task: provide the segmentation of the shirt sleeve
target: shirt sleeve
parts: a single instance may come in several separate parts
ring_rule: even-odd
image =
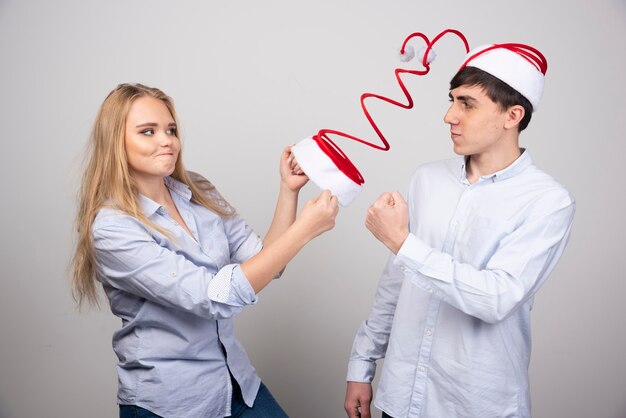
[[[98,278],[105,284],[165,306],[192,313],[206,318],[219,319],[229,318],[241,311],[244,306],[256,303],[257,297],[238,264],[228,264],[214,274],[204,267],[195,264],[177,252],[161,246],[147,230],[131,222],[124,222],[122,217],[120,222],[99,227],[93,229],[94,247],[98,270]],[[226,296],[218,290],[209,291],[209,284],[218,276],[230,284]]]
[[[264,246],[263,241],[259,235],[255,233],[249,225],[239,215],[223,219],[226,236],[227,235],[230,247],[230,253],[231,261],[235,263],[242,263],[260,252]],[[281,272],[277,272],[275,279],[281,278]]]
[[[391,329],[398,298],[404,277],[398,266],[393,264],[393,254],[389,259],[381,276],[370,314],[358,330],[353,343],[348,366],[347,381],[364,382],[371,382],[374,378],[376,367],[376,361],[385,357]]]
[[[238,215],[223,218],[224,230],[229,242],[230,258],[233,263],[242,263],[260,252],[263,247],[262,239],[256,234],[243,218]]]
[[[245,289],[251,286],[248,280],[244,277],[239,265],[260,252],[263,247],[262,240],[240,216],[236,215],[221,219],[229,246],[229,253],[231,264],[222,268],[209,283],[208,288],[208,295],[213,300],[233,304],[237,304],[237,299],[240,292],[235,291],[231,292],[231,288]]]
[[[519,306],[531,298],[547,278],[556,265],[568,241],[575,209],[575,203],[568,199],[545,213],[521,224],[518,228],[502,239],[484,269],[479,269],[470,264],[458,262],[448,254],[436,250],[430,247],[415,235],[410,234],[398,252],[395,262],[405,273],[412,282],[425,290],[434,291],[436,295],[465,313],[476,317],[490,323],[495,323],[505,318]]]

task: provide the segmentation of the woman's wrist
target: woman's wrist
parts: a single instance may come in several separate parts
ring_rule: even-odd
[[[289,185],[285,182],[281,180],[280,185],[280,194],[281,194],[287,197],[293,197],[297,198],[299,194],[299,192],[301,188],[295,189],[295,190],[289,187]]]
[[[300,218],[296,218],[292,225],[288,228],[287,233],[294,241],[298,246],[303,247],[309,242],[315,238],[315,237],[303,222]]]

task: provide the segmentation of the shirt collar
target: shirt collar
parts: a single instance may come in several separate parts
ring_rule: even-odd
[[[173,192],[180,196],[183,200],[190,201],[192,196],[191,191],[187,185],[169,176],[164,178],[165,184],[171,192]],[[148,217],[152,216],[156,212],[158,212],[163,210],[161,205],[149,198],[139,193],[138,195],[139,201],[141,205],[145,216]]]
[[[168,176],[169,177],[165,177],[165,183],[168,188],[172,191],[176,193],[181,197],[187,201],[191,200],[192,193],[188,185]]]
[[[521,155],[509,166],[497,172],[480,177],[481,181],[489,181],[494,182],[505,180],[514,176],[520,173],[533,164],[532,158],[529,152],[525,148],[521,148]],[[468,184],[466,169],[467,161],[469,157],[463,157],[461,160],[461,182]]]

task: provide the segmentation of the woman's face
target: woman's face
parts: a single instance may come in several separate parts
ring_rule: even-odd
[[[177,135],[177,126],[167,107],[161,100],[146,96],[136,99],[131,106],[127,116],[125,134],[125,147],[128,164],[131,176],[138,182],[148,182],[159,180],[171,174],[174,170],[180,149],[180,142]]]

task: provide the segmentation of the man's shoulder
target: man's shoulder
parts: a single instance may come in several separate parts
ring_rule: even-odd
[[[444,174],[456,176],[460,176],[462,172],[464,161],[463,157],[455,157],[447,159],[431,161],[418,165],[414,171],[412,178],[417,179],[421,177],[427,177],[438,176]]]
[[[524,188],[533,193],[554,199],[565,201],[574,202],[574,198],[568,189],[551,175],[534,165],[532,165],[526,169],[520,179],[524,184]]]

